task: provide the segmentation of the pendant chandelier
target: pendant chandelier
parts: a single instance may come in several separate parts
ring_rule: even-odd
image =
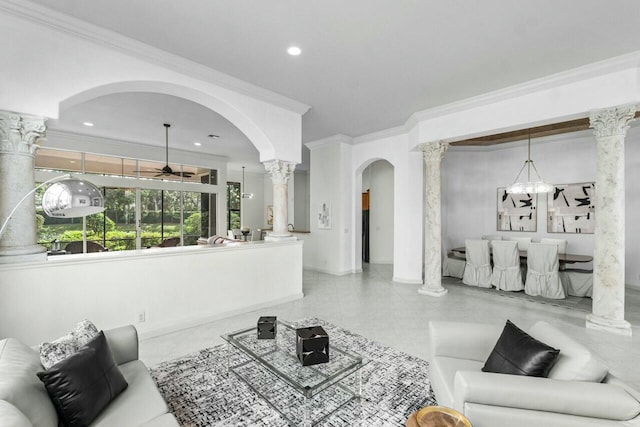
[[[244,192],[245,190],[245,180],[244,178],[245,166],[242,166],[242,189],[241,198],[244,199],[249,199],[253,198],[253,193],[248,193]]]
[[[547,193],[553,191],[553,185],[543,182],[531,157],[531,132],[529,129],[528,136],[528,157],[513,183],[507,187],[506,192],[510,194],[528,194]],[[527,170],[527,182],[520,181],[520,177],[526,166]],[[538,181],[531,181],[531,171],[532,167]]]

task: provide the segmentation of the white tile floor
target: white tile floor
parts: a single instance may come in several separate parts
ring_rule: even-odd
[[[222,343],[221,334],[255,324],[259,315],[274,315],[287,320],[295,320],[307,317],[317,317],[418,357],[428,359],[428,321],[434,319],[461,321],[503,323],[508,319],[525,329],[540,319],[547,320],[590,348],[607,362],[612,372],[640,391],[640,368],[637,362],[640,358],[640,292],[630,291],[627,295],[627,312],[633,326],[633,338],[585,329],[585,312],[577,310],[481,292],[461,286],[450,286],[448,294],[438,299],[417,294],[419,286],[393,283],[391,266],[366,266],[364,273],[344,276],[336,276],[308,271],[304,273],[304,299],[233,317],[146,340],[141,342],[141,359],[150,366],[208,347]],[[444,287],[458,279],[443,278]]]

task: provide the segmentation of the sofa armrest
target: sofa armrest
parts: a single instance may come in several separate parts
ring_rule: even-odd
[[[494,325],[458,322],[434,321],[429,321],[429,337],[431,360],[437,356],[444,356],[485,362],[495,345],[505,325]]]
[[[588,382],[554,380],[546,378],[467,371],[457,371],[454,381],[454,402],[457,410],[464,411],[465,402],[564,414],[620,421],[632,419],[640,414],[640,403],[621,387],[611,384]]]
[[[136,328],[132,325],[129,325],[104,331],[105,336],[117,365],[120,365],[131,361],[138,360],[139,355],[138,350],[138,336]]]

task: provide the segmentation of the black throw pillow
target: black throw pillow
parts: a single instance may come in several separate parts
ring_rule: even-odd
[[[115,362],[102,330],[98,335],[76,353],[54,365],[44,372],[37,373],[38,377],[43,382],[59,416],[60,420],[64,426],[86,426],[91,423],[106,406],[120,393],[128,386],[126,381]]]
[[[532,337],[507,320],[505,327],[495,346],[481,371],[487,372],[542,377],[547,377],[550,370],[560,351],[541,342]]]

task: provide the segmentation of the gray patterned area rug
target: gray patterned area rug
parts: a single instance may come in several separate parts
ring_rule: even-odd
[[[162,363],[150,371],[171,410],[177,418],[181,426],[288,426],[287,421],[244,383],[232,374],[227,378],[227,346],[223,344],[194,353],[185,357]],[[292,323],[297,327],[320,325],[325,329],[330,337],[330,343],[349,351],[362,355],[368,362],[362,369],[363,397],[360,401],[353,400],[316,424],[325,427],[368,426],[404,426],[407,418],[411,413],[422,407],[436,404],[428,376],[428,362],[383,345],[316,318],[309,318]],[[299,404],[301,396],[294,391],[283,390],[281,398],[293,405]],[[232,364],[241,362],[246,356],[233,352]],[[325,398],[321,394],[316,398],[332,400],[332,393],[330,388]],[[347,382],[355,379],[347,378]]]

